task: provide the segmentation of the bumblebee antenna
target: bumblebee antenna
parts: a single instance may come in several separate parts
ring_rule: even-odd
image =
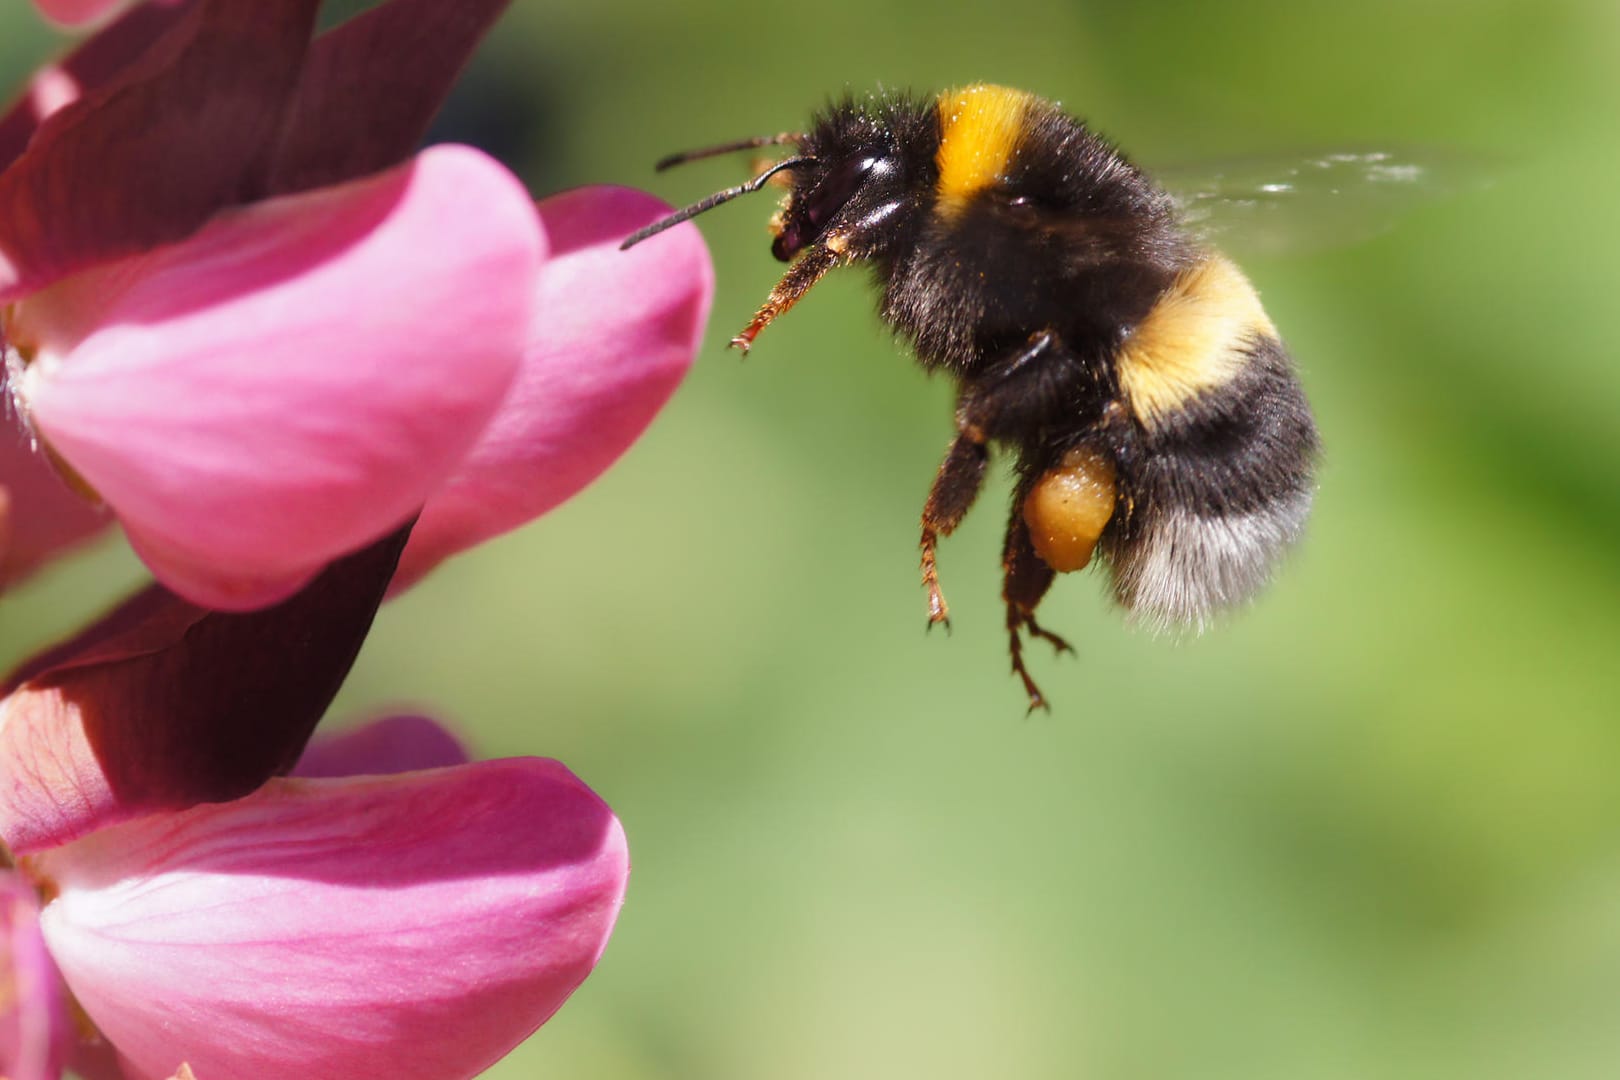
[[[718,192],[633,233],[621,245],[621,250],[626,250],[652,236],[744,194],[758,191],[778,172],[814,162],[813,157],[792,157],[776,163],[746,183]]]
[[[778,145],[801,139],[801,133],[783,132],[777,134],[751,137],[709,147],[676,153],[660,159],[655,166],[655,171],[663,171],[674,166],[688,162],[748,149],[755,149],[766,146]]]

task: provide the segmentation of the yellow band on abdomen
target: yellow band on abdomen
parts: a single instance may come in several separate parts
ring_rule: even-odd
[[[1127,403],[1140,421],[1151,426],[1155,420],[1172,414],[1198,394],[1229,382],[1244,366],[1247,346],[1259,338],[1278,336],[1254,289],[1234,263],[1214,252],[1203,262],[1178,277],[1137,325],[1118,353],[1118,376]]]

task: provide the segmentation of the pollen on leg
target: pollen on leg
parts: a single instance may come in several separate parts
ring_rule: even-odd
[[[1023,501],[1022,512],[1035,552],[1054,571],[1071,572],[1086,566],[1114,510],[1116,499],[1116,475],[1113,463],[1101,453],[1085,446],[1068,451],[1058,466],[1047,471],[1035,483]]]

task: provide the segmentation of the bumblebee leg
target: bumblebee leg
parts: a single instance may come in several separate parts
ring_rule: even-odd
[[[958,429],[977,430],[989,438],[1020,441],[1031,432],[1059,419],[1069,425],[1076,419],[1074,401],[1091,396],[1093,380],[1083,365],[1051,331],[1038,331],[1018,347],[972,378],[964,389],[958,408]]]
[[[968,512],[981,487],[988,459],[988,452],[983,436],[975,432],[963,431],[951,444],[939,468],[922,514],[921,563],[923,582],[928,591],[928,626],[943,623],[949,629],[948,608],[938,582],[935,552],[939,535],[950,535]]]
[[[789,309],[832,268],[839,264],[847,248],[847,239],[832,234],[821,242],[806,249],[789,268],[748,325],[731,340],[730,346],[738,348],[746,355],[758,334],[771,322]]]
[[[1050,642],[1058,652],[1074,652],[1073,648],[1062,638],[1042,628],[1035,619],[1034,612],[1054,580],[1055,572],[1036,554],[1020,509],[1022,498],[1016,500],[1004,543],[1003,560],[1004,577],[1003,596],[1006,606],[1006,620],[1013,673],[1019,676],[1029,697],[1031,713],[1037,708],[1049,709],[1049,705],[1028,671],[1023,659],[1021,631]]]

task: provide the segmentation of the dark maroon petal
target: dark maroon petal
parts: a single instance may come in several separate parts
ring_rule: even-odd
[[[208,614],[205,609],[178,599],[160,586],[153,585],[135,594],[74,637],[38,653],[13,670],[0,685],[0,692],[8,696],[25,684],[48,674],[54,677],[76,668],[90,668],[163,650],[171,645]]]
[[[330,566],[306,588],[278,606],[244,614],[208,612],[153,585],[67,645],[26,666],[26,676],[0,704],[0,836],[15,853],[39,850],[131,817],[241,797],[292,766],[353,663],[396,565],[409,529],[404,529]]]
[[[221,208],[254,200],[263,194],[270,158],[302,68],[319,0],[278,0],[274,3],[200,0],[172,30],[103,88],[49,115],[23,153],[0,178],[0,299],[15,297],[89,264],[145,250],[187,236]]]
[[[276,156],[270,192],[284,194],[335,183],[391,167],[409,156],[421,141],[430,122],[483,36],[504,11],[511,0],[390,0],[322,35],[311,48],[282,144]]]
[[[188,0],[148,0],[86,40],[66,56],[41,70],[30,82],[22,97],[0,118],[0,171],[21,154],[39,124],[51,111],[102,86],[133,61],[179,21]]]

